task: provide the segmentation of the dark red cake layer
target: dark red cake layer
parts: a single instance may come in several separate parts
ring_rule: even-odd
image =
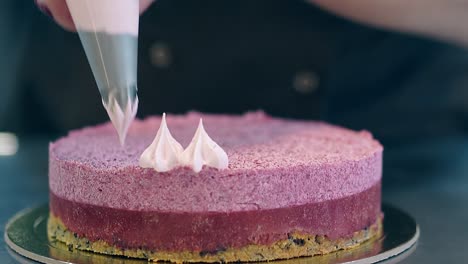
[[[92,241],[103,240],[111,244],[124,248],[136,248],[141,247],[151,250],[161,250],[178,251],[182,250],[205,251],[211,252],[231,247],[237,248],[251,244],[261,244],[265,245],[288,238],[288,233],[296,232],[321,235],[326,235],[330,238],[348,237],[355,231],[362,230],[374,223],[381,214],[381,188],[380,181],[368,189],[359,193],[338,199],[274,209],[230,212],[174,212],[142,211],[111,208],[76,202],[61,198],[52,192],[50,194],[50,205],[52,213],[61,219],[69,230]]]

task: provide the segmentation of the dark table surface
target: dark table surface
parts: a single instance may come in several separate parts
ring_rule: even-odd
[[[441,170],[441,175],[434,176],[434,171],[429,175],[428,171],[423,169],[414,171],[421,174],[417,180],[407,184],[404,179],[391,180],[393,176],[384,171],[384,178],[389,178],[384,183],[384,201],[407,211],[415,218],[421,228],[421,236],[416,251],[400,263],[467,263],[468,237],[468,163],[463,161],[449,172]],[[0,225],[2,229],[2,238],[0,242],[0,263],[17,263],[9,254],[3,238],[4,226],[8,219],[17,212],[25,208],[46,203],[48,199],[47,165],[48,159],[48,140],[41,138],[20,140],[20,147],[17,155],[0,157]],[[459,156],[464,155],[464,152],[456,151]],[[462,149],[468,149],[468,145]],[[415,155],[420,155],[416,151]]]

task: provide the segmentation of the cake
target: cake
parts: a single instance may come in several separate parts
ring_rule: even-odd
[[[209,134],[229,155],[229,168],[221,170],[205,167],[198,173],[186,167],[178,167],[167,172],[160,172],[139,166],[139,156],[152,141],[162,119],[155,117],[135,121],[131,127],[124,148],[120,144],[111,123],[74,131],[50,145],[49,154],[50,214],[48,222],[48,238],[66,243],[71,248],[107,254],[147,259],[152,261],[191,262],[228,262],[265,261],[323,254],[354,247],[380,235],[382,228],[381,197],[382,147],[367,131],[354,131],[321,122],[289,120],[269,117],[260,111],[240,115],[212,115],[197,113],[167,116],[167,122],[173,135],[184,147],[188,146],[201,116]]]

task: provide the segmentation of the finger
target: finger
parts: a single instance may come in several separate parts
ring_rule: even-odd
[[[59,25],[68,30],[73,31],[77,31],[73,21],[66,3],[65,0],[34,0],[41,11],[47,15],[52,17]],[[155,0],[140,0],[140,13],[142,13],[148,9]]]
[[[140,14],[147,10],[151,5],[151,4],[155,2],[155,0],[140,0]]]
[[[36,3],[39,9],[45,13],[50,15],[58,24],[67,30],[76,31],[76,29],[65,0],[35,0]]]

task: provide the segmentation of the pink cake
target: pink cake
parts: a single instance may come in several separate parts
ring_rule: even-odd
[[[193,114],[167,117],[168,126],[175,138],[185,147],[190,142],[201,116],[210,135],[229,155],[229,168],[224,170],[205,168],[198,174],[183,166],[164,173],[138,167],[139,156],[152,141],[162,120],[154,117],[141,121],[136,121],[130,129],[125,147],[121,147],[113,127],[109,124],[74,131],[50,145],[50,203],[49,236],[80,249],[109,254],[177,262],[219,262],[272,260],[327,253],[356,246],[379,234],[381,229],[381,197],[382,147],[367,131],[357,132],[324,123],[286,120],[269,117],[260,112],[239,116]]]

